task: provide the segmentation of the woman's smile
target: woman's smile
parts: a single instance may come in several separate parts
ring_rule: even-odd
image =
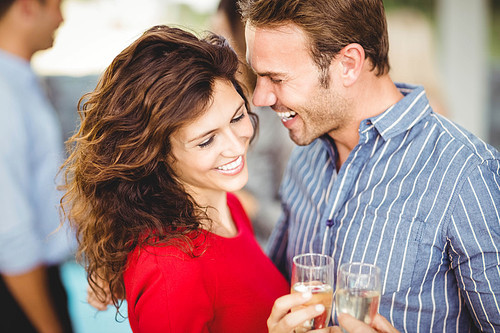
[[[231,162],[216,168],[219,172],[229,175],[239,174],[238,173],[243,169],[244,165],[244,161],[243,156],[239,156],[237,159]]]

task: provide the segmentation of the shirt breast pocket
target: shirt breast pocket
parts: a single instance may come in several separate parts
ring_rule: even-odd
[[[414,218],[407,215],[372,207],[368,207],[360,227],[360,237],[365,237],[366,242],[360,242],[358,239],[358,244],[366,248],[363,249],[365,259],[362,261],[374,263],[381,268],[381,285],[383,294],[397,292],[408,289],[412,284],[415,277],[416,266],[424,223]],[[357,248],[354,253],[361,252]]]

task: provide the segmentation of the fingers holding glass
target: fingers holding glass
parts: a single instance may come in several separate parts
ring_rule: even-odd
[[[295,293],[286,295],[279,298],[275,301],[271,314],[267,322],[269,331],[270,333],[291,332],[295,330],[295,332],[304,332],[305,327],[309,327],[313,319],[314,318],[321,315],[325,312],[325,308],[322,304],[318,304],[306,306],[305,304],[310,302],[313,296],[309,291],[304,293]],[[292,309],[298,309],[291,312],[289,311]]]
[[[315,317],[303,324],[303,328],[296,329],[296,333],[305,332],[311,329],[318,329],[327,327],[330,319],[332,305],[333,289],[333,260],[330,256],[319,254],[308,253],[296,256],[293,259],[291,293],[310,293],[312,296],[310,300],[302,305],[292,308],[292,312],[300,310],[311,305],[321,305],[325,310]]]

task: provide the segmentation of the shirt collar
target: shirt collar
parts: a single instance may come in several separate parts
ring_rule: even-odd
[[[382,113],[374,117],[367,119],[376,129],[382,137],[386,141],[410,129],[420,120],[431,112],[428,100],[423,87],[400,83],[396,83],[396,86],[405,97]]]

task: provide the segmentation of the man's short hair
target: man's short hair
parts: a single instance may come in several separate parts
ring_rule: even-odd
[[[295,24],[304,31],[310,42],[310,49],[312,57],[322,73],[320,80],[322,85],[328,86],[328,68],[333,58],[342,48],[351,43],[359,43],[364,49],[366,58],[369,58],[378,76],[388,73],[389,69],[388,54],[388,38],[385,12],[382,0],[243,0],[239,0],[239,7],[243,20],[256,27],[270,27],[283,25],[289,23]]]

